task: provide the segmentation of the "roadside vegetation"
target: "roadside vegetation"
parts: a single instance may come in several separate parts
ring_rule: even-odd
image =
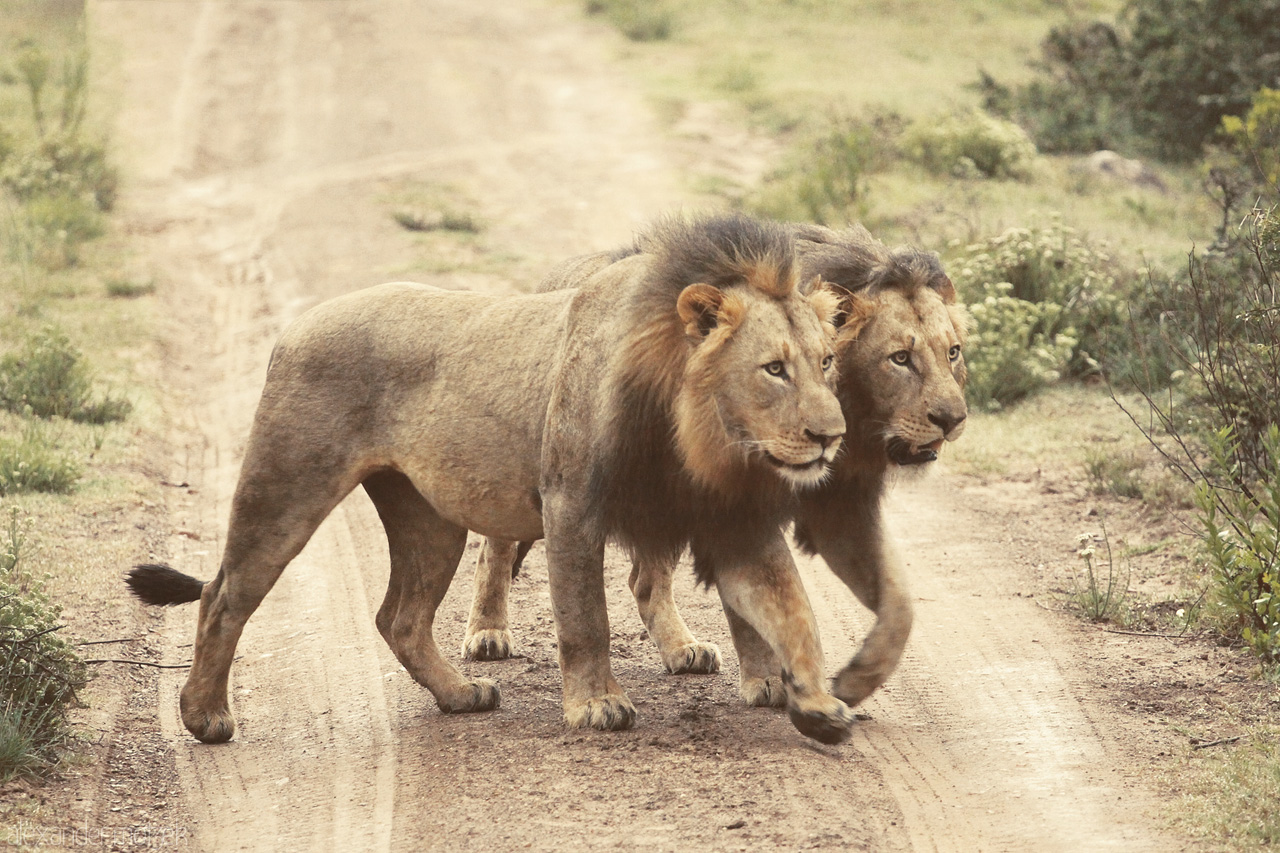
[[[39,776],[56,769],[78,740],[69,715],[82,701],[88,673],[77,646],[92,619],[82,608],[79,620],[66,618],[60,602],[92,603],[101,593],[86,597],[84,591],[118,569],[103,554],[118,544],[95,541],[94,526],[140,500],[127,467],[134,459],[138,434],[129,426],[137,405],[154,405],[134,374],[150,310],[135,298],[150,292],[127,273],[122,239],[112,234],[111,217],[119,182],[104,138],[90,108],[89,62],[80,15],[61,4],[0,4],[0,285],[0,785],[15,777]]]
[[[1280,679],[1280,284],[1280,5],[1273,0],[1126,0],[1063,3],[990,0],[964,4],[885,4],[861,0],[719,1],[663,0],[661,36],[629,39],[623,51],[647,82],[658,114],[677,136],[715,133],[718,126],[746,132],[761,160],[689,175],[710,200],[779,218],[838,225],[858,220],[887,242],[912,242],[940,252],[973,318],[967,349],[973,422],[952,456],[955,467],[979,477],[1049,478],[1051,491],[1076,490],[1116,509],[1120,522],[1099,517],[1074,545],[1078,564],[1061,601],[1086,619],[1121,629],[1202,637],[1251,651],[1258,662],[1254,678],[1265,692]],[[1177,820],[1214,843],[1248,847],[1280,842],[1280,817],[1247,804],[1265,801],[1280,774],[1274,713],[1248,715],[1247,734],[1218,755],[1188,754]],[[1172,591],[1153,598],[1135,566],[1153,561],[1170,568]],[[1129,548],[1125,520],[1172,531],[1155,542]],[[1206,796],[1214,788],[1255,791],[1256,796]]]

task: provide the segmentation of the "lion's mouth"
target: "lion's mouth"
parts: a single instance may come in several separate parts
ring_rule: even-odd
[[[887,448],[887,455],[893,463],[903,466],[918,465],[936,461],[943,443],[942,439],[917,447],[900,438],[894,438],[889,441]]]
[[[791,463],[781,460],[765,451],[764,456],[769,463],[775,467],[789,472],[800,473],[810,473],[822,471],[827,466],[827,460],[821,455],[807,463]]]

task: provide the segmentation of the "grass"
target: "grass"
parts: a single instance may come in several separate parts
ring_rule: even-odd
[[[1237,850],[1273,850],[1280,841],[1280,811],[1275,807],[1280,800],[1280,727],[1272,725],[1253,725],[1239,741],[1208,750],[1189,749],[1180,758],[1176,772],[1169,781],[1180,793],[1168,810],[1170,821],[1195,838]]]
[[[60,447],[50,436],[49,430],[35,422],[24,425],[23,435],[17,439],[0,437],[0,498],[23,492],[40,492],[56,494],[68,494],[74,489],[83,472],[82,465],[73,455]]]
[[[160,364],[154,333],[159,309],[155,302],[133,298],[156,290],[147,277],[134,274],[128,243],[114,228],[109,214],[85,196],[21,190],[11,182],[0,189],[0,447],[0,505],[28,520],[23,547],[24,578],[39,578],[51,615],[64,603],[57,637],[69,640],[99,631],[97,626],[130,612],[112,591],[119,569],[148,551],[148,519],[160,501],[153,464],[148,459],[165,427],[155,380]],[[36,50],[48,60],[49,75],[42,93],[45,129],[77,130],[83,137],[59,137],[59,151],[77,153],[76,139],[96,143],[102,135],[93,118],[62,120],[60,107],[90,90],[73,79],[83,50],[84,20],[75,4],[34,4],[0,0],[0,128],[16,150],[36,144],[41,134],[30,103],[30,88],[13,66],[13,58]],[[12,691],[0,698],[0,776],[39,774],[55,766],[77,740],[64,714],[13,696]],[[36,642],[4,620],[0,640],[9,646],[0,657],[0,679],[7,685],[34,683],[30,673],[14,671],[22,656],[9,652]],[[3,595],[7,621],[13,607],[36,607],[33,588],[24,580],[19,597]],[[9,803],[0,802],[0,838],[16,816]],[[109,165],[97,159],[88,165],[96,179],[106,176]],[[40,172],[26,164],[27,174],[39,185]]]
[[[894,3],[872,0],[794,0],[790,3],[672,0],[666,4],[676,21],[670,39],[621,47],[623,60],[646,84],[658,114],[677,130],[689,102],[719,102],[730,117],[776,139],[783,149],[808,146],[846,124],[889,114],[907,124],[922,119],[924,125],[979,106],[978,94],[970,88],[981,68],[1012,83],[1029,77],[1028,61],[1051,26],[1071,18],[1113,15],[1120,2],[1038,2],[1034,0],[981,0],[967,4]],[[1092,240],[1107,242],[1134,265],[1153,262],[1180,266],[1191,245],[1211,242],[1216,216],[1194,169],[1157,167],[1169,191],[1119,185],[1080,173],[1074,157],[1038,157],[1030,180],[958,180],[903,161],[868,171],[848,211],[888,242],[910,241],[939,251],[954,241],[971,242],[1056,212]],[[687,177],[688,186],[716,203],[735,203],[754,192],[754,176],[743,175],[744,184],[722,174],[701,174],[696,167]],[[775,215],[806,216],[803,204],[792,209],[765,198],[762,208]],[[822,170],[779,155],[773,166],[802,171]]]
[[[667,0],[674,24],[667,41],[628,45],[628,54],[639,57],[650,86],[660,94],[703,101],[731,96],[749,119],[778,130],[793,127],[834,103],[856,111],[885,104],[914,117],[962,105],[977,105],[977,94],[963,88],[983,67],[1000,79],[1021,80],[1029,76],[1025,63],[1053,22],[1071,14],[1102,14],[1118,8],[1118,2],[1036,2],[1032,0],[983,0],[962,4],[868,0],[796,0],[784,4],[770,0]],[[660,55],[661,64],[642,61]]]

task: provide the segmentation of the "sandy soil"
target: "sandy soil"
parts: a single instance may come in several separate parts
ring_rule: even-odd
[[[1170,732],[1151,724],[1152,708],[1124,704],[1167,677],[1143,667],[1152,640],[1089,631],[1042,605],[1052,568],[1072,559],[1080,508],[1028,484],[980,485],[940,473],[895,489],[891,512],[918,599],[917,628],[900,672],[867,704],[851,743],[829,749],[802,738],[780,712],[742,707],[731,653],[719,676],[666,676],[629,599],[624,560],[612,553],[608,567],[615,670],[641,712],[635,730],[611,735],[564,730],[543,555],[536,547],[512,591],[518,658],[463,667],[501,682],[502,709],[488,715],[444,716],[398,666],[372,624],[388,573],[385,541],[370,502],[357,492],[329,518],[247,626],[232,680],[239,729],[234,743],[206,747],[189,738],[176,716],[181,669],[137,675],[137,688],[100,713],[117,748],[82,805],[102,825],[180,829],[164,841],[203,850],[567,849],[1172,850],[1188,844],[1161,834],[1148,770],[1169,745]],[[90,0],[91,37],[121,113],[117,135],[128,176],[123,210],[169,309],[167,380],[174,433],[166,470],[169,527],[155,554],[205,579],[215,572],[238,462],[273,340],[289,320],[320,300],[394,277],[503,293],[529,288],[556,259],[621,243],[652,216],[696,203],[680,186],[676,161],[690,155],[657,132],[637,91],[609,65],[616,34],[577,18],[572,4],[462,0],[333,0],[329,2],[180,2]],[[864,612],[822,564],[803,564],[832,671],[851,654],[868,623]],[[397,192],[426,185],[461,200],[485,225],[479,237],[409,234],[389,217]],[[155,618],[150,654],[171,664],[189,658],[196,612],[189,607]],[[732,650],[717,600],[697,589],[687,573],[678,594],[693,632]],[[463,635],[475,553],[473,542],[436,625],[444,647],[457,649]],[[1219,665],[1207,652],[1161,648],[1160,657],[1192,681]],[[714,134],[697,142],[706,158],[733,161]],[[155,842],[149,836],[112,841],[120,850]]]

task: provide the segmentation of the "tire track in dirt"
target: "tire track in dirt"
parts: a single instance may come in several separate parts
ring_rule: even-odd
[[[1029,567],[1007,545],[998,521],[968,508],[963,490],[936,473],[902,483],[889,498],[889,518],[905,560],[916,603],[916,622],[901,668],[862,708],[874,719],[857,728],[853,743],[865,756],[874,757],[904,814],[914,849],[939,851],[1048,849],[1053,850],[1156,850],[1148,825],[1153,801],[1112,772],[1095,725],[1062,671],[1072,658],[1049,614],[1015,593],[1017,576]],[[847,659],[870,624],[863,609],[818,559],[806,558],[800,566],[823,628],[823,643],[832,664]]]

